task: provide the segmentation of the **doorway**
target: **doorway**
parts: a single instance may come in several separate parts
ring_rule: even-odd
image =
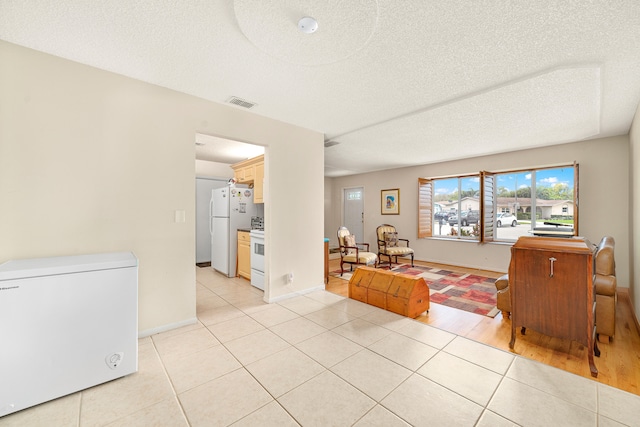
[[[255,145],[204,134],[195,133],[196,204],[196,264],[200,266],[206,266],[211,263],[213,256],[211,242],[211,224],[210,203],[213,189],[225,187],[229,184],[229,179],[233,177],[234,173],[230,166],[243,160],[260,155],[265,153],[265,147]],[[264,217],[264,204],[257,204],[257,216]],[[229,239],[236,237],[235,235],[228,235]]]
[[[348,229],[352,235],[356,236],[356,242],[362,242],[366,240],[364,234],[364,191],[363,187],[353,187],[343,189],[343,223]]]

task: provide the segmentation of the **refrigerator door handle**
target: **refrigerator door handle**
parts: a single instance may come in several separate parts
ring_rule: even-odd
[[[213,235],[213,228],[212,224],[213,216],[213,199],[211,199],[210,202],[209,208],[210,214],[209,225],[210,235]]]

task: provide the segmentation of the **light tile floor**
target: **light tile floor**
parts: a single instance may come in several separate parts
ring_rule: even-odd
[[[0,418],[0,426],[227,426],[424,426],[640,426],[640,397],[488,346],[404,317],[321,290],[274,304],[263,303],[261,292],[242,279],[227,279],[209,269],[197,269],[197,303],[198,323],[139,340],[139,373]]]

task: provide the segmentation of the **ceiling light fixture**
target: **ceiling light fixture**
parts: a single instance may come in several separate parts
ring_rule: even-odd
[[[315,32],[318,28],[318,24],[316,20],[314,18],[310,17],[304,17],[299,20],[298,25],[299,30],[303,32],[303,33],[310,34]]]

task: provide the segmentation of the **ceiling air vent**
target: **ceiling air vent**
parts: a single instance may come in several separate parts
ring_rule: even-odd
[[[256,104],[252,102],[233,96],[229,98],[226,102],[232,104],[245,108],[249,109],[255,106]]]

